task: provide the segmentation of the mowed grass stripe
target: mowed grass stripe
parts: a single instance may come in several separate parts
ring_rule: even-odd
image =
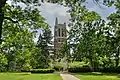
[[[84,74],[80,73],[82,74],[78,73],[80,74],[75,74],[76,78],[77,77],[81,80],[120,80],[120,76],[116,74],[117,75],[107,74],[101,74],[103,75],[99,74],[94,75],[96,74]]]
[[[55,73],[56,74],[37,74],[23,73],[0,73],[0,80],[62,80],[59,74]]]

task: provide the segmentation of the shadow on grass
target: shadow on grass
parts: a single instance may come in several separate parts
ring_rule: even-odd
[[[120,78],[120,74],[118,74],[117,78]]]
[[[10,73],[8,74],[12,74],[16,76],[18,75],[19,76],[24,76],[31,75],[31,73]]]
[[[74,74],[87,76],[118,76],[116,77],[120,78],[120,74],[114,73],[107,73],[95,72],[89,72],[87,73],[70,73],[74,75]]]
[[[24,73],[19,75],[25,76],[26,75],[30,75],[32,73]]]

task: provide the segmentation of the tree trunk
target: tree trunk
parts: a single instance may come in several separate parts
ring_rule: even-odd
[[[3,13],[1,8],[0,10],[0,45],[2,42],[1,38],[2,34],[2,25],[4,17],[4,11]]]
[[[93,72],[94,72],[94,65],[92,59],[92,55],[90,58],[89,56],[90,67]]]
[[[116,59],[116,67],[118,67],[119,63],[119,45],[117,48]]]

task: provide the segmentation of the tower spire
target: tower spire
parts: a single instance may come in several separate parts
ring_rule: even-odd
[[[58,18],[56,17],[55,25],[56,24],[58,24]]]

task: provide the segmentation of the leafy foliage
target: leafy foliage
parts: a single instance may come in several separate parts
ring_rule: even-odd
[[[70,12],[71,16],[72,17],[70,27],[71,25],[71,30],[69,32],[69,38],[68,38],[70,45],[71,43],[71,47],[73,50],[73,54],[72,52],[73,58],[74,60],[81,61],[89,62],[90,68],[91,66],[92,71],[97,71],[102,67],[114,67],[116,64],[116,68],[119,64],[119,29],[119,20],[118,22],[119,16],[119,12],[118,10],[116,14],[112,14],[107,18],[112,21],[108,23],[101,19],[100,15],[95,12],[91,11],[93,12],[88,11],[82,4],[83,3],[76,3],[72,5],[74,6],[70,6],[70,8],[71,8],[69,12]]]
[[[35,68],[48,68],[49,66],[50,59],[49,54],[50,56],[49,50],[49,46],[51,43],[51,39],[52,39],[51,35],[51,31],[49,30],[43,30],[43,34],[40,34],[38,39],[37,46],[38,50],[39,48],[38,52],[36,52],[35,58],[37,61],[37,67]],[[41,50],[41,51],[40,52],[40,50]]]
[[[65,65],[65,63],[61,62],[54,62],[53,65],[54,67],[53,68],[57,71],[62,71]]]
[[[32,55],[34,54],[35,56],[36,52],[35,52],[38,48],[36,46],[36,42],[35,44],[34,40],[36,37],[37,30],[42,27],[44,29],[49,29],[49,25],[45,22],[45,19],[38,13],[40,13],[39,10],[30,8],[31,7],[27,7],[24,9],[18,6],[6,5],[3,9],[5,13],[5,19],[3,25],[3,30],[2,39],[3,41],[1,45],[1,49],[0,53],[4,54],[8,64],[6,64],[5,69],[6,67],[7,71],[14,71],[27,70],[31,70],[29,69],[33,68],[37,66],[32,63],[32,62],[36,63],[36,61]]]
[[[73,73],[80,72],[91,72],[91,70],[89,66],[90,65],[88,65],[83,62],[74,62],[72,63],[71,63],[68,69],[69,72],[75,72]]]
[[[5,67],[8,63],[8,61],[4,54],[2,53],[0,53],[0,71],[5,71]]]

